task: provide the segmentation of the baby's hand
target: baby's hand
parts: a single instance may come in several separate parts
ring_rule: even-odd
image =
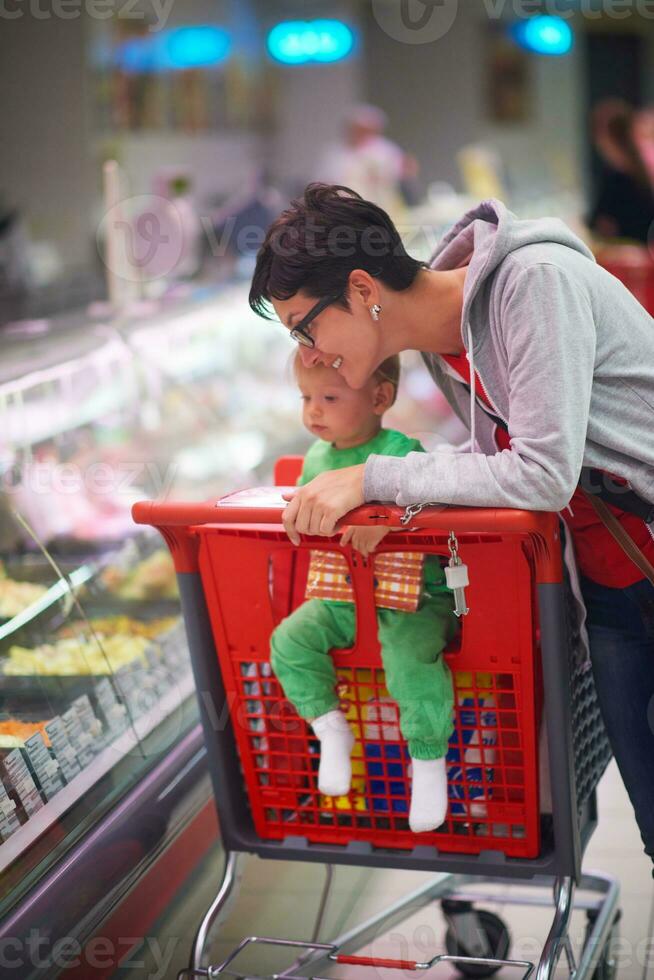
[[[389,532],[391,528],[374,524],[373,526],[351,526],[347,527],[340,540],[341,545],[349,544],[358,551],[365,557],[374,552],[377,546]]]

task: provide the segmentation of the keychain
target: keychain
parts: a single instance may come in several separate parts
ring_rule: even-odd
[[[453,591],[455,604],[454,612],[457,617],[465,616],[470,610],[466,603],[465,587],[469,585],[468,568],[461,560],[458,554],[458,542],[453,530],[451,530],[448,541],[450,556],[449,565],[445,569],[446,585]]]

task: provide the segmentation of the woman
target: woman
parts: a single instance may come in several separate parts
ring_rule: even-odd
[[[299,343],[304,364],[332,364],[352,388],[361,387],[384,359],[409,348],[421,351],[429,371],[471,433],[469,451],[412,454],[400,459],[372,455],[365,464],[322,474],[292,494],[283,519],[289,538],[297,544],[302,533],[330,535],[343,514],[366,501],[394,501],[401,506],[430,502],[563,512],[574,538],[587,608],[592,660],[599,699],[611,744],[634,807],[647,854],[654,859],[654,587],[611,537],[578,487],[582,467],[591,467],[595,491],[609,487],[624,506],[610,509],[649,562],[654,564],[654,538],[647,523],[654,511],[654,322],[623,285],[595,263],[589,250],[558,220],[519,221],[499,201],[486,201],[464,216],[442,240],[428,268],[408,255],[394,226],[384,211],[343,187],[313,185],[274,222],[259,253],[250,294],[250,306],[264,317],[271,307]],[[630,512],[635,500],[641,515]]]

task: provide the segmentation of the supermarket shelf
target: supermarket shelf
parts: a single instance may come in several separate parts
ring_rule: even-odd
[[[159,699],[155,708],[135,720],[133,725],[105,747],[87,767],[49,801],[6,841],[0,845],[0,873],[22,854],[61,816],[68,810],[103,776],[114,768],[118,762],[136,747],[139,741],[143,739],[180,705],[194,690],[193,676],[189,670],[174,687]]]

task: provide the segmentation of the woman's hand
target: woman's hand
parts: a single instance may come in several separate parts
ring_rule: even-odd
[[[368,557],[370,554],[375,552],[377,546],[391,530],[389,527],[380,525],[374,525],[370,526],[349,526],[345,531],[340,540],[341,545],[351,544],[353,548],[360,552],[363,557]]]
[[[282,518],[285,529],[292,543],[296,545],[300,543],[300,534],[328,536],[333,535],[336,524],[343,515],[364,503],[363,490],[364,464],[323,472],[306,485],[284,496],[290,501],[283,513]]]

